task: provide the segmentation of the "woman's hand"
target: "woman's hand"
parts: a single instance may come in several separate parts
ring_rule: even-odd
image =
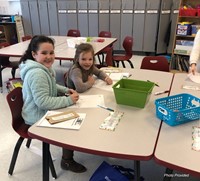
[[[196,65],[197,64],[193,63],[190,65],[190,69],[189,72],[193,74],[194,75],[195,75],[196,69]]]
[[[104,81],[109,85],[111,85],[113,82],[111,78],[110,77],[106,77]]]

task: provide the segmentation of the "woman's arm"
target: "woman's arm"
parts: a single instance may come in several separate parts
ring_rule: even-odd
[[[199,30],[196,35],[194,40],[194,44],[190,55],[190,61],[189,59],[190,63],[191,68],[190,66],[190,72],[194,73],[196,70],[196,65],[199,60],[200,56],[200,30]]]

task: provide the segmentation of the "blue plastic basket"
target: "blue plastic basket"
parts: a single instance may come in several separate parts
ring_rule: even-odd
[[[181,124],[195,120],[196,120],[200,119],[200,99],[189,94],[178,94],[176,95],[158,99],[155,101],[156,109],[156,116],[160,119],[164,121],[166,123],[171,126],[175,126]]]

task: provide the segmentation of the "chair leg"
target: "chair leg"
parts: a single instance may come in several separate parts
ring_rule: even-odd
[[[3,88],[2,75],[2,68],[0,64],[0,92],[2,93],[3,92]]]
[[[126,68],[124,61],[121,61],[121,62],[123,66],[123,68]]]
[[[105,56],[104,58],[104,53],[100,54],[102,55],[102,60],[101,64],[104,64],[104,60]]]
[[[119,61],[116,62],[116,67],[119,67]]]
[[[29,148],[31,143],[32,139],[28,139],[26,145],[27,148]]]
[[[102,63],[102,62],[99,54],[97,54],[100,66]]]
[[[61,65],[61,59],[60,61],[60,67]]]
[[[11,72],[13,80],[15,77],[16,68],[12,68]]]
[[[134,67],[131,61],[129,60],[127,60],[129,63],[132,69],[133,67],[134,69]]]
[[[50,151],[49,153],[49,157],[50,157],[49,161],[49,165],[51,172],[53,178],[56,179],[57,177],[57,176],[54,165],[52,159]]]
[[[19,151],[20,148],[24,139],[23,137],[20,137],[17,142],[15,146],[12,158],[9,169],[8,173],[11,175],[13,174],[13,172],[17,158]]]

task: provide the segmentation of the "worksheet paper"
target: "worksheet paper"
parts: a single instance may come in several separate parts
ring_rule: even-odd
[[[80,99],[76,102],[77,103],[73,105],[68,107],[69,108],[95,108],[99,107],[96,105],[100,105],[105,106],[104,100],[104,96],[100,94],[96,95],[80,95],[79,98]]]
[[[48,120],[44,117],[54,115],[61,113],[62,112],[52,111],[48,111],[42,118],[42,119],[38,121],[37,126],[46,127],[56,128],[71,129],[77,130],[80,129],[80,128],[83,123],[85,119],[86,115],[85,113],[76,113],[80,116],[77,118],[69,120],[54,124],[50,124]]]
[[[98,88],[104,90],[113,92],[113,88],[111,87],[118,81],[113,81],[113,84],[111,85],[109,85],[104,81],[100,79],[96,79],[95,81],[95,85],[94,83],[93,87]]]
[[[192,73],[188,74],[188,76],[190,79],[191,80],[196,83],[199,83],[200,85],[200,73],[198,73],[196,72],[194,76]]]
[[[128,73],[122,72],[124,73],[120,72],[118,73],[106,73],[113,81],[117,81],[122,79],[123,78],[128,78],[132,75],[129,73]]]

